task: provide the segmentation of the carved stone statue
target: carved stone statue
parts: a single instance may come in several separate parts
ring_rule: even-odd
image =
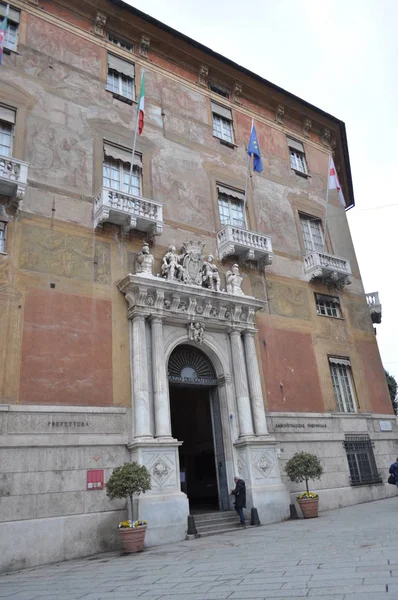
[[[245,295],[241,288],[242,283],[243,279],[240,275],[238,265],[234,264],[231,271],[226,272],[226,284],[227,292],[231,294],[238,295]]]
[[[178,255],[176,252],[176,248],[174,245],[170,245],[168,251],[164,257],[162,262],[161,273],[162,277],[169,281],[185,282],[184,270],[181,264],[181,260],[183,259],[183,255]]]
[[[150,254],[149,245],[146,243],[144,243],[141,251],[137,255],[135,260],[136,266],[136,274],[147,275],[152,276],[152,271],[154,259],[153,255]]]
[[[221,283],[220,277],[217,266],[214,263],[214,257],[210,254],[204,262],[202,270],[202,279],[203,281],[202,286],[215,291],[220,291],[220,287]]]
[[[203,324],[199,322],[191,322],[188,326],[188,336],[190,340],[200,344],[203,343],[204,339],[204,328],[205,328],[204,324]]]

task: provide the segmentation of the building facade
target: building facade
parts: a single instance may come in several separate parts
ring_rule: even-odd
[[[7,570],[100,552],[117,546],[117,524],[125,515],[125,502],[108,501],[103,485],[113,468],[134,459],[151,471],[152,489],[136,501],[140,517],[148,520],[147,543],[152,545],[185,539],[188,512],[201,509],[230,510],[234,474],[246,479],[249,505],[257,507],[262,524],[287,519],[298,488],[287,481],[282,467],[300,449],[317,453],[326,471],[317,486],[322,510],[389,496],[386,473],[396,453],[397,429],[372,324],[381,318],[377,296],[365,296],[345,213],[334,191],[326,198],[329,157],[334,156],[348,210],[354,202],[344,123],[118,0],[83,1],[16,0],[8,9],[9,27],[0,78],[0,539],[4,544],[0,565]],[[253,119],[256,127],[264,169],[247,177],[247,148]],[[141,72],[145,71],[145,124],[131,159]],[[0,2],[0,15],[8,8]]]

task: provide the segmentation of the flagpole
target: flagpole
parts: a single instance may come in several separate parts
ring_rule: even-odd
[[[250,158],[251,160],[250,154],[248,154],[247,159],[247,165],[246,180],[245,184],[244,203],[244,215],[246,221],[246,215],[247,195],[248,184],[250,169]],[[254,119],[252,119],[252,121],[251,132],[252,132],[254,125]]]
[[[329,154],[328,167],[327,183],[326,202],[325,220],[324,223],[324,233],[323,248],[323,252],[325,252],[326,239],[327,231],[328,206],[329,196],[329,183],[331,164],[331,157]]]
[[[129,179],[128,194],[131,195],[131,190],[132,178],[135,155],[135,152],[137,136],[138,127],[139,115],[139,110],[140,108],[138,103],[137,108],[136,121],[135,125],[133,142],[132,155],[130,168]],[[142,83],[144,72],[144,70],[142,70],[141,81],[141,85],[142,87]]]

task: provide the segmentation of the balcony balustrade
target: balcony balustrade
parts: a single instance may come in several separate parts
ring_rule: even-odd
[[[163,228],[163,222],[162,205],[151,200],[111,189],[103,186],[94,199],[94,228],[101,226],[106,222],[121,226],[123,234],[127,234],[131,229],[135,229],[155,235],[161,235]]]
[[[347,259],[316,251],[314,251],[304,257],[304,270],[310,282],[319,281],[327,285],[334,285],[337,289],[342,289],[347,285],[351,283],[351,277],[352,273],[350,264]]]
[[[382,307],[379,298],[379,294],[380,293],[376,292],[366,294],[366,298],[370,313],[373,324],[380,324],[382,319]]]
[[[11,157],[7,157],[0,155],[0,195],[5,196],[10,198],[10,203],[13,208],[17,209],[25,194],[25,190],[27,185],[28,171],[28,163],[16,159]]]
[[[240,263],[244,265],[249,262],[253,262],[257,263],[258,268],[262,269],[266,266],[272,264],[272,257],[273,259],[271,238],[265,235],[250,231],[244,228],[227,225],[217,234],[217,244],[219,256],[221,260],[229,256],[237,256]]]

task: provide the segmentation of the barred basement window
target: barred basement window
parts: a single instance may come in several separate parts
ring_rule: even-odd
[[[329,362],[331,374],[336,400],[337,410],[341,412],[353,413],[356,412],[354,386],[349,358],[329,357]]]
[[[345,448],[350,472],[350,483],[352,486],[378,484],[383,480],[377,470],[373,449],[373,445],[368,435],[347,435],[343,444]]]
[[[334,297],[315,293],[317,311],[318,315],[327,316],[337,318],[341,318],[342,316],[340,306],[340,301],[338,297]]]

